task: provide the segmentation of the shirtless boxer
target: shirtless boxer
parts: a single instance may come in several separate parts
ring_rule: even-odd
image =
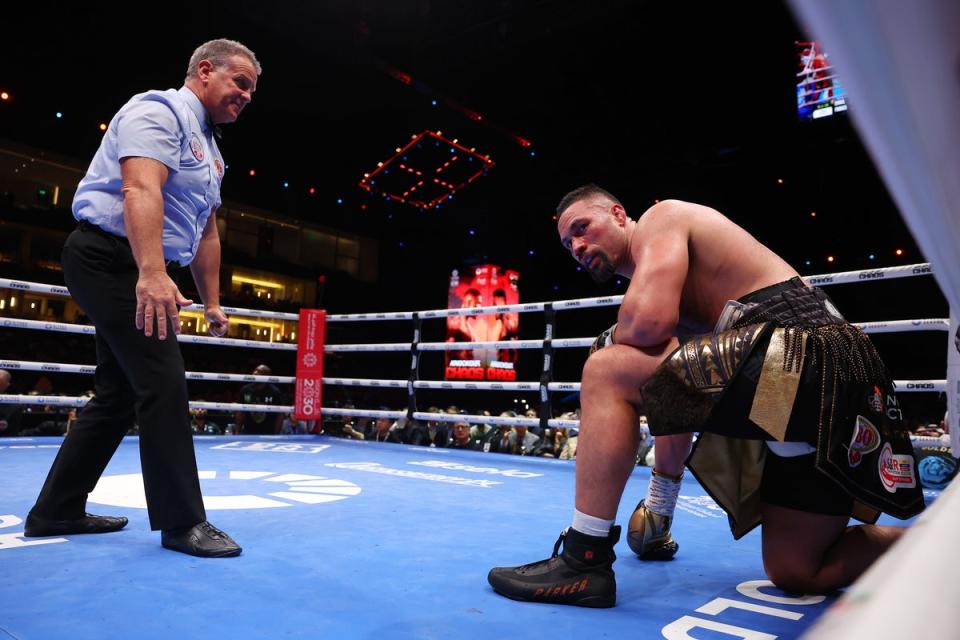
[[[922,491],[916,480],[913,452],[886,369],[866,335],[846,322],[822,291],[806,287],[792,267],[730,220],[709,207],[673,200],[660,202],[633,221],[615,196],[592,184],[565,195],[557,210],[560,241],[597,282],[618,274],[632,279],[614,325],[595,341],[582,373],[580,442],[577,456],[575,509],[572,526],[560,535],[551,558],[531,564],[491,570],[487,579],[496,591],[513,599],[606,608],[615,605],[614,548],[621,530],[614,521],[623,490],[634,467],[638,441],[638,415],[645,412],[657,441],[656,463],[646,498],[637,506],[629,523],[628,544],[643,559],[670,559],[678,548],[669,531],[685,464],[728,515],[735,539],[761,524],[765,572],[778,587],[792,592],[825,593],[850,584],[900,536],[903,528],[874,525],[881,510],[903,519],[923,510]],[[851,516],[869,524],[847,527]],[[701,433],[691,454],[692,433]]]

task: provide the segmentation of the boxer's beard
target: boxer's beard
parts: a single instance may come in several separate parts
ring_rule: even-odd
[[[616,268],[607,256],[602,252],[597,252],[589,261],[591,264],[595,258],[599,261],[599,265],[595,268],[591,266],[587,268],[589,274],[595,282],[602,283],[609,281],[615,274]]]

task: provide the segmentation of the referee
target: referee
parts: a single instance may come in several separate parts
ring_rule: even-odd
[[[253,52],[238,42],[223,39],[206,42],[193,52],[183,88],[135,94],[115,115],[75,195],[72,210],[80,225],[65,242],[62,258],[65,280],[72,296],[96,327],[97,364],[94,396],[83,410],[63,443],[38,498],[25,523],[25,537],[112,532],[125,527],[127,518],[86,514],[86,501],[126,432],[136,423],[139,427],[143,479],[151,530],[160,530],[163,547],[201,557],[239,556],[241,547],[206,520],[189,423],[184,363],[176,337],[180,333],[179,307],[190,304],[174,282],[184,267],[190,266],[212,335],[225,335],[229,321],[219,304],[220,245],[215,213],[220,204],[220,188],[225,166],[217,145],[217,125],[234,122],[251,99],[261,70]]]

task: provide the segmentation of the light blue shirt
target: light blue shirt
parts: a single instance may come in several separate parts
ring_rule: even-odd
[[[187,265],[193,260],[207,219],[221,204],[220,188],[225,166],[209,125],[206,110],[195,94],[185,86],[178,90],[150,91],[133,96],[114,116],[88,169],[77,189],[72,208],[76,220],[85,220],[115,235],[126,237],[123,212],[122,180],[119,161],[126,157],[146,157],[162,162],[169,170],[168,178],[162,189],[164,205],[163,246],[165,259]]]

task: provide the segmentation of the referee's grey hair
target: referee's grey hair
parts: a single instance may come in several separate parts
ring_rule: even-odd
[[[199,62],[206,59],[211,61],[217,69],[227,65],[229,58],[239,55],[248,58],[254,66],[258,77],[262,72],[262,68],[255,55],[249,48],[237,41],[226,39],[216,39],[204,43],[195,49],[190,59],[185,80],[196,77]]]

